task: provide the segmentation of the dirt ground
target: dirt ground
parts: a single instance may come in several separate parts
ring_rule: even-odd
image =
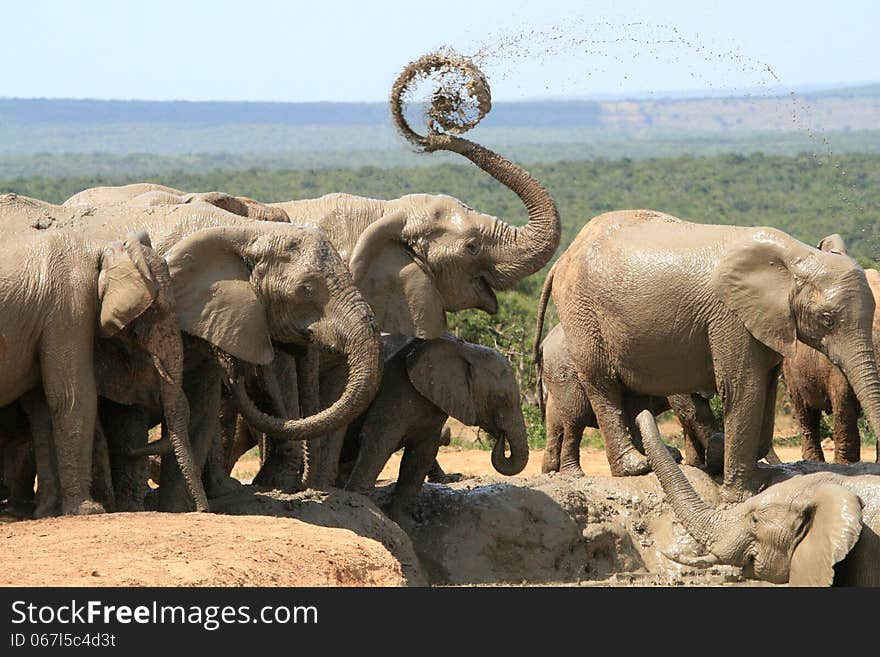
[[[0,572],[1,586],[400,586],[406,584],[399,562],[378,542],[345,529],[322,527],[291,518],[202,514],[164,514],[145,512],[23,521],[0,525],[0,538],[4,545],[4,567]]]
[[[583,446],[580,457],[587,476],[579,479],[557,475],[540,475],[542,450],[533,450],[526,470],[516,477],[501,477],[492,471],[488,450],[444,446],[438,458],[447,473],[461,476],[450,485],[425,484],[412,520],[398,526],[380,510],[389,500],[401,455],[395,454],[382,473],[379,485],[369,497],[334,489],[288,494],[246,486],[228,496],[210,501],[214,514],[127,513],[21,521],[0,515],[0,540],[4,541],[7,567],[0,574],[1,586],[420,586],[424,585],[755,586],[763,583],[744,579],[738,569],[724,565],[705,571],[685,568],[663,556],[671,549],[695,549],[671,512],[654,476],[610,478],[604,451]],[[699,469],[683,468],[695,487],[710,504],[718,503],[716,483]],[[258,468],[258,460],[250,455],[238,462],[233,474],[247,483]],[[775,447],[783,461],[800,461],[799,447]],[[673,420],[660,426],[667,439],[680,431]],[[863,460],[873,461],[873,448],[863,448]]]

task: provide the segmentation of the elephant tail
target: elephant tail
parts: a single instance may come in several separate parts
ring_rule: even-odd
[[[545,419],[545,406],[542,381],[543,367],[543,352],[541,343],[543,335],[544,323],[547,305],[551,294],[555,268],[555,264],[548,273],[543,286],[537,312],[536,328],[533,347],[532,360],[535,366],[536,376],[536,392],[538,404],[541,412],[542,420]]]

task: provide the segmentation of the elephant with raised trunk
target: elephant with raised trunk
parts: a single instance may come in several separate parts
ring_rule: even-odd
[[[0,361],[3,365],[0,380],[0,406],[18,403],[27,416],[33,442],[40,485],[40,501],[35,515],[96,513],[104,508],[91,497],[93,442],[96,429],[97,398],[101,384],[101,370],[96,354],[103,344],[145,358],[155,370],[170,441],[198,510],[208,509],[187,433],[188,406],[180,387],[182,359],[179,330],[167,337],[162,328],[174,320],[168,284],[145,237],[134,236],[121,243],[99,240],[68,231],[18,236],[5,242],[0,260],[0,305],[4,310],[0,323]]]
[[[408,516],[426,477],[435,466],[439,447],[446,439],[442,428],[450,416],[469,426],[479,426],[487,432],[493,441],[491,461],[497,472],[509,476],[516,475],[527,466],[529,454],[525,423],[520,406],[520,391],[512,368],[504,356],[492,349],[448,336],[426,341],[416,339],[401,348],[392,340],[385,346],[389,352],[379,392],[365,413],[348,428],[342,454],[341,471],[350,471],[345,482],[346,488],[362,492],[372,489],[390,456],[402,447],[404,451],[389,513],[393,519],[400,520]]]
[[[379,383],[381,345],[372,312],[352,282],[351,274],[333,247],[316,228],[246,219],[204,203],[144,206],[126,203],[78,208],[54,206],[22,197],[0,199],[0,209],[11,208],[8,223],[25,232],[31,225],[70,226],[95,237],[124,230],[149,230],[156,250],[168,260],[179,324],[186,337],[186,368],[184,383],[192,407],[197,408],[191,429],[197,464],[204,463],[213,439],[219,436],[218,418],[222,383],[228,384],[241,412],[252,426],[280,440],[305,440],[344,426],[367,406]],[[340,394],[323,410],[305,418],[289,420],[264,413],[248,399],[243,376],[249,368],[266,366],[273,361],[275,349],[313,342],[340,354],[348,375],[340,387]],[[222,462],[206,480],[210,494],[220,494],[233,482],[223,473]],[[168,473],[163,460],[162,487],[181,484],[175,471]]]
[[[720,394],[723,404],[725,435],[723,496],[732,502],[749,496],[748,483],[756,462],[771,449],[778,373],[783,356],[793,355],[797,339],[824,353],[844,372],[873,427],[880,427],[880,380],[874,358],[872,326],[875,303],[863,269],[849,257],[818,250],[772,228],[705,225],[686,222],[656,211],[635,210],[606,213],[590,220],[554,266],[546,280],[539,309],[538,332],[540,336],[546,303],[552,294],[574,364],[597,416],[614,475],[644,474],[650,466],[637,450],[623,414],[623,392],[663,396],[686,393]]]
[[[875,474],[845,474],[841,472],[817,472],[795,476],[769,486],[745,502],[725,509],[713,509],[705,503],[670,457],[661,440],[655,421],[649,413],[644,412],[636,419],[643,436],[648,458],[676,515],[693,538],[709,551],[709,558],[683,559],[686,564],[707,566],[713,563],[723,563],[742,567],[744,576],[781,584],[808,586],[848,585],[853,586],[880,586],[880,478]]]
[[[821,415],[823,411],[833,414],[834,463],[854,463],[861,459],[861,441],[858,425],[858,419],[861,409],[859,401],[845,374],[822,353],[798,340],[793,355],[783,359],[783,372],[794,411],[802,436],[802,457],[806,460],[824,461],[820,432]],[[817,248],[846,257],[847,252],[844,240],[836,233],[823,239]],[[868,268],[864,273],[875,300],[880,299],[880,272]],[[878,354],[878,341],[880,337],[880,311],[875,307],[872,329],[875,359]]]

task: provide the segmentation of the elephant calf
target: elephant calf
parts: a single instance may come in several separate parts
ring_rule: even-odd
[[[647,411],[638,416],[637,422],[644,439],[647,457],[676,515],[690,534],[708,550],[710,557],[702,563],[707,566],[713,561],[742,567],[744,576],[771,582],[805,586],[853,585],[860,586],[880,586],[880,479],[876,474],[818,472],[797,476],[769,486],[743,503],[724,509],[713,509],[702,500],[670,457],[662,442],[655,420]]]
[[[450,416],[469,426],[479,426],[495,438],[490,460],[498,473],[510,476],[520,473],[527,464],[529,454],[525,425],[520,404],[520,391],[513,371],[507,360],[495,350],[448,336],[426,341],[415,339],[387,358],[379,392],[365,413],[348,429],[342,453],[340,472],[351,469],[345,488],[362,492],[372,489],[389,457],[403,446],[404,452],[389,514],[395,520],[407,517],[425,479],[434,464],[440,445],[445,441],[441,430]]]
[[[547,442],[542,463],[542,473],[557,472],[579,476],[584,474],[580,464],[580,443],[585,427],[600,428],[585,389],[578,378],[577,371],[567,347],[564,329],[558,324],[548,334],[541,344],[536,360],[538,387],[538,396],[545,422]],[[717,473],[723,468],[723,443],[712,435],[718,432],[712,411],[702,396],[684,394],[665,397],[646,395],[628,394],[624,404],[627,420],[633,427],[632,432],[636,447],[640,449],[639,435],[634,425],[638,411],[649,410],[655,415],[673,409],[682,426],[685,438],[685,462],[689,465],[707,465],[710,472]]]

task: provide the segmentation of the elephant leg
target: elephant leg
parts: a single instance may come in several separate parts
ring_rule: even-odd
[[[629,429],[625,411],[622,391],[619,384],[613,382],[605,388],[598,387],[588,380],[582,381],[596,416],[603,439],[612,476],[632,476],[644,474],[650,471],[650,467],[644,455],[635,448],[634,439]]]
[[[715,355],[716,386],[723,400],[725,433],[724,448],[724,474],[721,495],[724,502],[739,502],[751,497],[753,484],[752,477],[761,449],[767,441],[766,435],[768,427],[772,435],[772,420],[765,418],[765,407],[771,395],[769,376],[777,374],[777,366],[769,364],[770,355],[764,346],[752,340],[744,347],[731,341],[724,341],[721,353]],[[775,386],[771,393],[775,399]],[[772,407],[766,412],[773,413]]]
[[[265,443],[265,452],[261,467],[254,479],[254,483],[261,486],[291,492],[303,491],[304,447],[305,441],[294,441],[270,436]],[[298,395],[298,380],[296,364],[292,356],[280,352],[271,365],[264,368],[263,386],[273,409],[274,414],[283,417],[301,417]]]
[[[359,446],[355,462],[345,488],[357,492],[368,492],[374,487],[379,476],[392,454],[399,448],[408,428],[399,416],[382,412],[380,408],[370,408],[362,426],[359,437]],[[427,473],[429,465],[423,474],[423,478]],[[383,399],[377,403],[381,407]]]
[[[69,326],[55,327],[44,334],[40,355],[44,394],[51,415],[53,443],[57,461],[62,515],[80,515],[104,512],[104,508],[91,498],[89,487],[92,480],[92,470],[94,431],[97,408],[97,394],[93,370],[92,327]],[[68,335],[79,332],[89,337],[86,345],[71,345]]]
[[[131,450],[147,445],[150,426],[150,418],[147,409],[140,406],[125,406],[103,398],[99,400],[100,422],[107,444],[110,463],[110,474],[116,511],[144,511],[144,501],[148,488],[148,457],[131,456]]]
[[[668,401],[683,429],[685,445],[684,463],[693,466],[701,466],[706,464],[705,456],[711,435],[716,432],[715,421],[708,401],[699,394],[680,394],[668,396]]]
[[[795,387],[789,386],[789,392],[795,417],[801,432],[802,440],[801,450],[803,459],[824,462],[825,458],[821,445],[820,427],[821,423],[821,410],[810,408],[803,397],[799,394]]]
[[[35,519],[58,514],[60,510],[61,499],[60,495],[56,457],[53,442],[51,415],[42,390],[36,389],[24,395],[19,402],[27,415],[31,433],[38,480],[37,499],[37,506],[34,512]]]
[[[113,489],[111,469],[107,439],[99,417],[95,421],[95,434],[93,450],[93,464],[94,474],[91,488],[92,496],[109,511],[115,510],[115,497]]]
[[[548,394],[547,399],[545,417],[546,443],[543,455],[541,473],[558,472],[560,469],[560,464],[562,443],[564,434],[564,428],[560,420],[556,406],[556,402],[553,395]]]
[[[781,365],[778,365],[769,371],[764,403],[764,407],[760,438],[758,445],[757,460],[766,457],[772,450],[772,440],[774,432],[775,422],[776,399],[778,386],[779,374]]]
[[[33,446],[28,442],[24,442],[5,449],[2,460],[4,467],[4,478],[8,486],[7,506],[17,515],[28,517],[32,515],[34,508],[35,494],[34,485],[36,474],[36,464]]]
[[[861,454],[861,441],[858,426],[858,416],[860,408],[857,398],[849,386],[845,385],[832,390],[831,400],[834,419],[833,436],[835,447],[834,463],[854,463],[860,461]]]
[[[399,523],[411,519],[412,511],[426,476],[439,451],[439,444],[435,441],[425,439],[425,433],[420,433],[418,437],[406,439],[397,481],[393,492],[388,514],[391,519]]]
[[[252,440],[252,435],[239,415],[234,401],[230,395],[224,394],[221,399],[219,418],[221,437],[224,455],[224,471],[230,475],[239,458],[255,444]]]
[[[441,484],[447,482],[447,475],[436,458],[435,458],[427,474],[427,481],[431,483],[437,483]]]
[[[580,463],[580,447],[585,427],[582,423],[567,421],[564,423],[560,454],[560,473],[571,476],[580,477],[585,476]]]

